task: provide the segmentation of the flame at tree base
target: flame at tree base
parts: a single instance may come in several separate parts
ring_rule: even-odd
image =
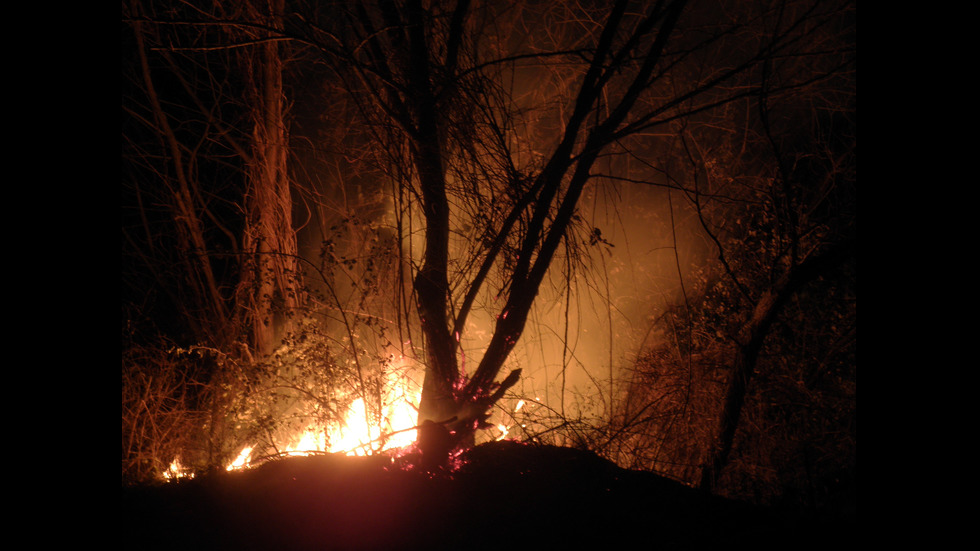
[[[364,398],[357,398],[352,401],[342,421],[327,429],[312,424],[289,439],[290,444],[275,453],[270,457],[304,456],[322,454],[367,455],[393,451],[412,446],[417,438],[416,421],[420,393],[410,391],[406,382],[393,376],[388,379],[384,394],[385,398],[374,416],[378,423],[371,423],[372,414],[368,410]],[[267,458],[253,458],[254,446],[245,446],[234,460],[225,469],[229,471],[249,468],[254,461]]]
[[[295,442],[274,455],[278,457],[303,456],[321,454],[368,455],[374,453],[388,452],[413,445],[417,435],[415,424],[416,409],[411,401],[401,400],[387,411],[383,421],[385,427],[368,425],[365,402],[361,397],[353,401],[342,424],[331,431],[318,430],[314,427],[308,427],[291,440]],[[226,467],[229,471],[251,467],[253,447],[245,446],[235,460]]]
[[[351,400],[342,419],[325,426],[321,423],[311,422],[304,427],[285,434],[277,433],[276,441],[289,443],[283,446],[270,441],[245,444],[223,468],[227,471],[245,470],[269,460],[291,457],[334,454],[351,456],[388,455],[393,462],[419,454],[417,418],[421,392],[406,374],[402,364],[399,376],[395,370],[386,375],[380,399],[373,402],[370,409],[362,396]],[[178,456],[162,474],[163,478],[169,481],[185,478],[193,478],[194,472],[182,465]],[[514,424],[495,423],[488,439],[500,441],[507,438]],[[458,462],[458,453],[449,457],[445,468],[452,471]],[[515,422],[514,414],[524,406],[524,400],[520,400],[511,414],[511,420]],[[406,468],[414,468],[406,462]]]

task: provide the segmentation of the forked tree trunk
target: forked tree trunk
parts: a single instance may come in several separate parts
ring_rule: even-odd
[[[595,56],[586,73],[557,147],[532,188],[537,194],[517,203],[514,209],[530,208],[532,214],[510,282],[510,289],[504,309],[498,314],[492,338],[477,369],[461,389],[456,358],[455,328],[462,328],[462,319],[448,320],[448,206],[435,104],[429,76],[428,55],[418,1],[409,11],[410,76],[410,104],[416,116],[415,162],[421,184],[426,225],[425,261],[415,281],[426,344],[427,366],[419,421],[443,422],[456,417],[453,428],[469,439],[476,424],[519,378],[520,370],[513,371],[499,384],[493,383],[522,333],[544,276],[574,216],[579,197],[590,178],[590,170],[601,150],[615,139],[615,134],[647,85],[685,2],[675,2],[663,11],[656,10],[634,31],[636,40],[660,27],[635,78],[603,122],[591,128],[585,123],[603,92],[612,69],[606,67],[628,2],[618,2],[610,14],[598,42]],[[496,261],[497,247],[488,252],[486,266]],[[471,283],[473,292],[483,283],[479,277]],[[565,194],[559,193],[568,175]],[[583,150],[575,151],[584,136]],[[510,222],[504,222],[502,231],[507,231]]]

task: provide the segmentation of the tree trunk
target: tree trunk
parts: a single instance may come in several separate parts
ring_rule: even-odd
[[[254,350],[260,355],[269,355],[290,325],[289,317],[302,303],[297,259],[298,249],[291,213],[292,203],[286,153],[286,125],[284,119],[282,79],[282,61],[276,41],[265,41],[246,62],[246,71],[249,84],[248,96],[253,106],[252,118],[253,122],[252,150],[249,168],[248,215],[243,243],[244,251],[252,255],[253,261],[247,264],[242,282],[247,294],[244,299],[247,306],[245,314],[250,321],[250,334]],[[259,12],[259,8],[253,6],[255,18],[273,28],[281,28],[284,0],[273,0],[268,7],[270,13]]]
[[[703,469],[699,487],[706,491],[713,491],[721,471],[728,461],[746,397],[749,383],[754,373],[759,350],[777,313],[777,293],[771,290],[757,303],[753,313],[752,319],[744,326],[739,339],[738,352],[733,363],[731,378],[728,385],[716,434],[715,444],[707,463]]]
[[[754,374],[759,353],[772,325],[786,301],[805,284],[848,258],[853,252],[853,241],[849,240],[836,244],[820,254],[814,255],[789,269],[756,303],[751,316],[737,336],[738,350],[732,369],[732,374],[726,393],[713,447],[703,468],[699,488],[711,492],[715,490],[722,471],[728,462],[751,380]]]

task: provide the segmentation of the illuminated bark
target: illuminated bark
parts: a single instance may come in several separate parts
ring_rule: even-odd
[[[265,39],[282,30],[283,0],[271,2],[245,2],[231,6],[213,5],[211,17],[225,21],[238,17],[248,24],[189,25],[176,35],[168,34],[175,26],[166,22],[186,6],[135,1],[128,3],[142,72],[141,97],[134,99],[129,113],[163,143],[163,163],[156,162],[157,152],[139,143],[141,158],[129,160],[135,165],[153,166],[163,190],[154,190],[156,200],[168,204],[179,241],[179,255],[187,259],[187,286],[175,291],[161,274],[160,287],[173,293],[172,301],[198,341],[223,348],[242,341],[261,356],[269,353],[288,326],[288,313],[302,305],[295,232],[292,226],[292,201],[287,165],[287,140],[282,79],[283,63],[279,42]],[[160,273],[167,271],[165,258],[146,253],[136,244],[145,264]],[[215,173],[234,181],[234,191],[216,199]],[[235,219],[212,212],[211,205],[225,201],[232,202]],[[158,238],[144,221],[148,244]],[[153,122],[142,120],[141,109],[153,114]],[[152,187],[134,177],[134,186]],[[215,265],[225,266],[224,274],[216,274]],[[199,17],[204,5],[190,10]]]
[[[245,264],[239,289],[239,303],[250,327],[251,341],[256,352],[264,356],[272,352],[282,334],[291,329],[289,318],[302,304],[296,236],[292,224],[292,201],[287,163],[287,135],[283,104],[282,62],[277,41],[269,40],[255,46],[244,57],[248,101],[252,108],[251,116],[253,125],[248,172],[248,187],[245,200],[248,214],[242,242],[243,251],[250,260]],[[284,0],[276,0],[260,8],[254,4],[248,5],[251,9],[250,17],[271,29],[281,29]]]

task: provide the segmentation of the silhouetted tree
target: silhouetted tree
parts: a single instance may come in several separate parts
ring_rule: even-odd
[[[713,259],[698,272],[684,299],[664,315],[661,324],[675,344],[664,342],[641,359],[619,435],[635,430],[644,446],[645,461],[708,490],[715,490],[730,460],[737,433],[759,434],[741,422],[760,366],[769,371],[767,386],[755,390],[760,398],[789,376],[803,385],[802,365],[788,366],[766,356],[766,351],[780,350],[776,358],[793,356],[798,345],[839,351],[853,325],[854,266],[856,253],[856,157],[853,19],[853,5],[781,3],[767,24],[775,43],[804,44],[812,55],[783,55],[762,63],[753,97],[677,123],[674,148],[664,153],[661,165],[674,181],[674,197],[683,197],[696,217]],[[841,405],[838,412],[795,428],[795,436],[839,429],[820,424],[849,416],[854,403]],[[845,369],[833,393],[846,396],[854,373]],[[818,311],[791,315],[803,303]],[[794,336],[822,334],[819,344]],[[816,328],[826,316],[831,316],[830,330]],[[795,85],[787,86],[787,75],[796,75]]]
[[[426,373],[419,419],[449,424],[464,439],[483,421],[490,406],[517,380],[518,370],[494,382],[522,332],[545,275],[575,220],[582,191],[594,179],[593,168],[600,157],[631,154],[628,145],[659,128],[716,109],[738,99],[783,93],[841,69],[832,66],[801,74],[781,72],[774,59],[811,56],[807,40],[822,16],[839,8],[805,4],[797,12],[781,2],[771,6],[689,6],[681,0],[648,4],[623,1],[594,6],[578,3],[484,5],[468,1],[427,3],[411,1],[331,5],[329,21],[298,18],[294,33],[322,51],[345,77],[371,123],[396,139],[391,162],[401,167],[402,181],[418,200],[424,224],[424,252],[414,276],[414,289],[425,346]],[[491,284],[499,303],[493,333],[474,373],[461,373],[458,344],[473,302]],[[456,259],[450,243],[453,234],[474,226],[481,246]],[[747,327],[743,340],[749,357],[771,308],[760,305],[760,327]],[[548,64],[554,71],[535,74],[542,86],[516,80],[531,64]],[[778,301],[784,287],[793,287],[793,275],[762,302]],[[483,211],[466,210],[475,203]],[[537,125],[524,123],[534,115]]]
[[[200,30],[172,39],[159,36],[153,41],[164,60],[175,52],[221,52],[226,65],[215,73],[201,67],[189,90],[208,89],[209,101],[182,101],[206,116],[228,99],[222,75],[238,78],[247,91],[236,112],[252,134],[247,146],[228,145],[257,186],[250,206],[242,244],[233,250],[255,260],[253,278],[258,290],[251,308],[257,334],[268,317],[265,301],[297,292],[283,281],[296,266],[276,259],[294,259],[281,147],[284,131],[279,44],[289,43],[315,54],[360,112],[352,124],[363,125],[378,168],[392,181],[400,249],[411,278],[411,292],[423,342],[425,373],[418,419],[446,426],[462,446],[470,442],[491,408],[521,377],[518,369],[497,380],[522,332],[550,267],[582,253],[570,241],[571,231],[582,227],[596,245],[602,237],[581,215],[578,205],[587,187],[623,180],[670,187],[670,166],[656,166],[684,125],[700,122],[734,102],[782,97],[840,72],[850,61],[806,66],[806,60],[833,58],[839,45],[813,39],[848,3],[794,1],[689,3],[683,0],[590,2],[502,2],[405,0],[303,3],[243,3],[241,11],[198,10],[148,14],[134,7],[130,16],[142,46],[146,27],[166,34],[181,29]],[[750,365],[778,307],[824,256],[793,254],[791,267],[753,299],[757,307],[738,337],[743,357]],[[170,187],[164,196],[191,239],[205,232],[192,226],[205,210],[184,205],[181,198],[207,195],[183,185],[188,167],[162,178]],[[196,295],[206,298],[215,320],[227,318],[217,279],[210,277],[206,238],[182,246],[200,264]],[[494,327],[474,370],[466,372],[460,353],[475,308],[492,311]],[[168,167],[196,149],[164,125],[169,121],[162,103],[150,100],[146,126],[166,145]],[[224,142],[238,134],[205,116],[206,135]],[[151,61],[143,56],[144,92],[153,97]],[[721,426],[718,458],[725,455],[728,428]],[[650,168],[643,177],[628,171],[638,163]],[[236,244],[239,233],[228,230],[229,241]],[[250,70],[236,73],[242,59]],[[413,241],[420,225],[423,239]],[[211,42],[212,32],[226,33]]]

